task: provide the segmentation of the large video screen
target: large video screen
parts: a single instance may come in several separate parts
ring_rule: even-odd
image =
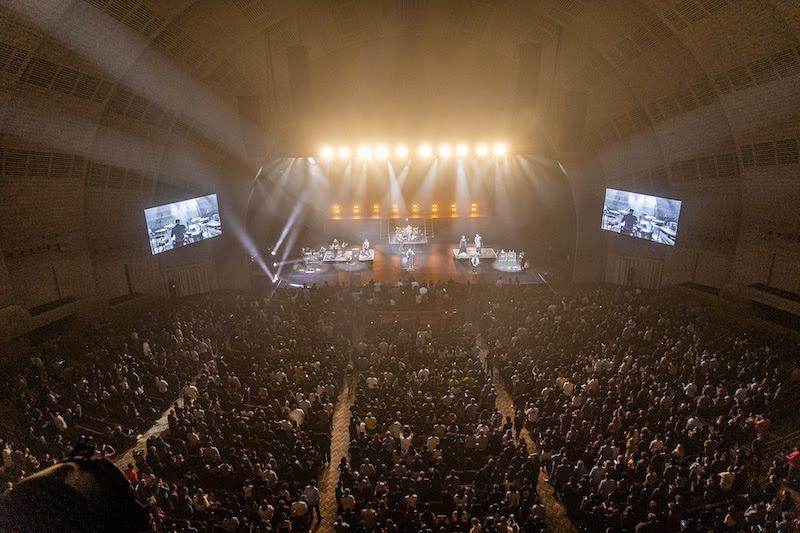
[[[602,223],[602,229],[667,245],[675,245],[681,206],[681,201],[638,193],[613,189],[606,189]]]
[[[222,235],[222,229],[216,193],[204,196],[145,209],[145,215],[152,253],[153,255]]]

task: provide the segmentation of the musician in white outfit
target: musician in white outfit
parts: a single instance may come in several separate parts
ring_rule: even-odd
[[[415,250],[414,252],[413,247],[409,247],[406,251],[405,254],[406,264],[407,268],[412,269],[414,268],[414,264]]]

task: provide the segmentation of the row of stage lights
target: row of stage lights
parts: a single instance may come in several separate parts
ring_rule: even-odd
[[[343,214],[340,204],[333,204],[331,207],[331,213],[334,217],[338,217]],[[411,205],[410,215],[417,216],[422,213],[420,204],[415,203]],[[440,208],[438,203],[431,204],[430,215],[434,217],[439,216],[440,212]],[[355,217],[360,217],[362,213],[359,204],[354,204],[352,208],[352,215]],[[376,217],[381,214],[381,206],[378,204],[372,204],[372,216]],[[478,203],[471,203],[469,211],[471,216],[478,216]],[[391,204],[391,214],[398,217],[400,213],[400,208],[398,204]],[[458,211],[457,203],[451,203],[449,206],[449,211],[451,215],[456,215]]]
[[[439,145],[437,153],[439,157],[448,158],[454,154],[459,157],[468,156],[471,152],[482,158],[490,156],[499,157],[507,155],[508,151],[507,145],[503,143],[497,143],[491,146],[487,144],[477,144],[472,151],[467,144],[459,144],[455,146],[447,144]],[[379,144],[374,146],[366,145],[359,146],[355,152],[357,158],[367,160],[375,159],[382,160],[388,159],[391,154],[400,159],[409,158],[410,150],[406,145],[395,145],[393,152],[387,145]],[[341,159],[350,159],[353,153],[349,146],[344,145],[337,148],[330,146],[325,146],[319,151],[324,160],[331,160],[337,157]],[[425,160],[434,156],[434,146],[427,144],[423,144],[417,147],[417,155]]]

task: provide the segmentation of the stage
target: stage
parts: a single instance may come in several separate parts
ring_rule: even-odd
[[[416,254],[410,264],[400,252],[398,246],[382,244],[373,246],[374,254],[372,262],[317,263],[311,272],[304,272],[302,263],[284,266],[280,273],[280,278],[285,282],[297,284],[307,284],[362,283],[370,281],[392,281],[412,278],[422,281],[431,281],[444,282],[451,280],[463,282],[494,282],[501,278],[506,283],[517,279],[520,283],[542,283],[540,272],[535,268],[520,271],[498,261],[488,260],[480,265],[476,275],[468,262],[455,259],[452,244],[436,243],[412,247]],[[482,253],[492,249],[484,248]]]

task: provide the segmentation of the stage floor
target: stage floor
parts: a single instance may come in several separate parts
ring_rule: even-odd
[[[413,268],[409,268],[404,256],[400,256],[398,246],[382,245],[374,245],[374,261],[370,263],[321,264],[315,265],[316,271],[312,273],[301,272],[302,265],[297,265],[297,271],[286,265],[279,276],[288,283],[307,284],[362,283],[370,281],[392,281],[411,278],[422,281],[433,281],[444,282],[450,280],[464,282],[469,281],[494,282],[501,278],[505,281],[517,280],[521,283],[542,283],[541,275],[534,267],[524,272],[513,272],[495,267],[493,262],[488,261],[479,265],[477,276],[468,262],[456,260],[453,256],[453,245],[437,243],[413,247],[416,253],[413,263]]]

